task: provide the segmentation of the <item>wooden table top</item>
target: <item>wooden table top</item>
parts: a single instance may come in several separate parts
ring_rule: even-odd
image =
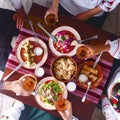
[[[79,32],[82,39],[87,38],[93,35],[97,34],[99,37],[97,41],[91,41],[90,44],[99,45],[104,44],[107,39],[112,39],[110,40],[117,38],[117,36],[101,30],[97,28],[87,24],[83,22],[75,21],[75,20],[70,18],[70,17],[63,14],[59,14],[59,23],[55,27],[63,25],[67,25],[73,27]],[[92,102],[86,100],[86,102],[84,103],[82,103],[80,98],[70,93],[69,92],[68,98],[72,103],[73,111],[73,115],[77,116],[78,118],[82,120],[86,120],[91,118],[96,104]],[[54,28],[48,27],[44,22],[44,18],[43,18],[46,11],[46,8],[43,7],[36,4],[33,4],[32,8],[31,9],[30,13],[28,17],[28,19],[30,19],[33,21],[34,25],[38,23],[36,22],[41,22],[47,30],[51,32]],[[32,95],[28,97],[18,96],[14,95],[16,94],[11,91],[3,90],[0,91],[0,92],[7,95],[17,99],[23,102],[24,103],[28,104],[35,107],[42,109],[35,101],[33,96]],[[14,80],[19,78],[22,75],[16,72],[15,71],[14,76],[12,75],[8,80],[12,81],[14,78]],[[107,58],[109,61],[113,62],[113,58],[107,53],[104,53],[103,58]],[[44,35],[47,35],[37,26],[33,26],[35,27],[35,31]],[[7,74],[11,72],[11,69],[10,69],[6,67],[3,77],[4,78]],[[47,111],[55,115],[59,116],[58,112],[55,110],[51,111]],[[24,25],[24,27],[30,29],[29,26],[28,22],[27,21]]]

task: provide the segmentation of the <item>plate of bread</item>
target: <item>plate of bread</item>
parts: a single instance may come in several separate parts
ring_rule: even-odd
[[[91,82],[90,89],[91,89],[95,88],[99,86],[103,79],[103,72],[101,66],[97,64],[95,68],[93,68],[94,61],[85,61],[87,62],[80,63],[78,66],[78,71],[76,77],[76,81],[78,85],[84,89],[87,89],[88,84],[87,83],[89,80]]]

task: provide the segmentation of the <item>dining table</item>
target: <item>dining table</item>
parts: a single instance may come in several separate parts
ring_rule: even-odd
[[[56,28],[60,26],[68,26],[72,27],[77,30],[80,35],[81,39],[89,38],[90,37],[94,35],[98,35],[98,39],[96,40],[91,40],[84,43],[87,44],[100,45],[105,44],[106,40],[113,40],[117,38],[117,36],[111,33],[105,31],[101,29],[90,25],[84,22],[80,21],[74,19],[69,16],[62,13],[59,13],[59,22],[54,26],[48,26],[44,21],[44,16],[47,9],[47,8],[44,7],[35,3],[33,3],[27,19],[24,24],[23,28],[20,31],[13,49],[10,54],[6,65],[4,73],[2,78],[4,79],[10,72],[12,72],[19,63],[17,59],[16,58],[16,51],[18,43],[28,37],[33,37],[34,35],[33,31],[32,31],[28,22],[28,20],[32,20],[34,26],[35,32],[39,38],[45,42],[48,48],[48,58],[45,63],[45,64],[41,66],[45,71],[45,75],[42,77],[38,77],[39,82],[42,78],[43,78],[47,76],[52,76],[51,72],[50,71],[50,63],[51,65],[53,59],[57,57],[57,56],[52,53],[50,49],[48,44],[49,38],[45,32],[36,25],[39,21],[44,27],[47,31],[51,32]],[[86,90],[82,89],[79,85],[77,85],[77,89],[73,92],[68,92],[68,97],[67,99],[71,101],[73,114],[75,116],[80,120],[86,120],[91,119],[95,108],[99,101],[106,85],[109,81],[108,80],[109,75],[112,68],[114,59],[113,58],[109,53],[105,52],[104,52],[98,64],[102,67],[103,73],[103,80],[102,82],[97,88],[89,90],[86,101],[81,103],[81,99],[84,94]],[[59,117],[61,117],[57,111],[58,110],[46,110],[36,103],[35,96],[32,95],[28,96],[18,96],[12,91],[8,91],[10,90],[2,89],[4,90],[0,90],[0,93],[2,93],[16,99],[21,101],[24,103],[29,105],[46,111],[50,113]],[[18,79],[23,75],[28,73],[30,74],[34,74],[34,69],[27,69],[23,67],[21,67],[21,68],[11,75],[7,80],[8,81],[13,81]],[[78,65],[82,60],[75,55],[73,57],[76,61]],[[95,56],[91,58],[88,58],[93,61],[95,61],[97,57],[98,56]],[[75,82],[74,78],[72,81]]]

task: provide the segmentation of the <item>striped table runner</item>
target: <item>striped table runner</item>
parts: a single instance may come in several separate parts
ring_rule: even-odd
[[[100,59],[99,64],[102,67],[103,71],[103,79],[102,83],[96,88],[91,90],[90,89],[87,95],[87,100],[88,100],[97,104],[103,91],[105,85],[110,72],[110,68],[112,67],[112,63],[109,62],[103,59]],[[17,46],[19,43],[19,42],[28,37],[29,37],[33,36],[33,32],[27,29],[23,28],[20,32],[17,39],[16,43],[10,55],[9,56],[6,66],[8,68],[13,69],[19,64],[18,62],[15,53],[16,55],[16,50]],[[39,34],[37,32],[38,37],[44,41],[48,47],[48,52],[49,56],[46,62],[42,67],[45,71],[45,73],[44,77],[47,76],[51,76],[50,67],[51,64],[53,60],[56,56],[50,51],[52,50],[49,50],[48,41],[49,40],[48,37],[44,36],[45,35]],[[77,87],[76,91],[72,92],[72,94],[73,94],[80,97],[81,99],[85,92],[86,91],[78,86]],[[21,68],[16,72],[22,73],[20,74],[25,74],[29,73],[34,74],[34,69],[27,69],[23,67]],[[76,56],[74,56],[74,58],[78,64],[79,63],[82,61],[79,59],[78,60]],[[95,60],[96,58],[97,57],[93,57],[92,59],[91,57],[91,60]],[[43,78],[41,77],[42,78],[37,78],[40,80]]]

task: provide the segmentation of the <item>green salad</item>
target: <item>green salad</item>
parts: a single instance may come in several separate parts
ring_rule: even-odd
[[[55,103],[58,99],[63,98],[63,89],[61,85],[56,81],[52,80],[47,80],[46,82],[39,87],[39,91],[40,99],[41,100],[45,103],[49,104],[50,105],[55,105]]]

